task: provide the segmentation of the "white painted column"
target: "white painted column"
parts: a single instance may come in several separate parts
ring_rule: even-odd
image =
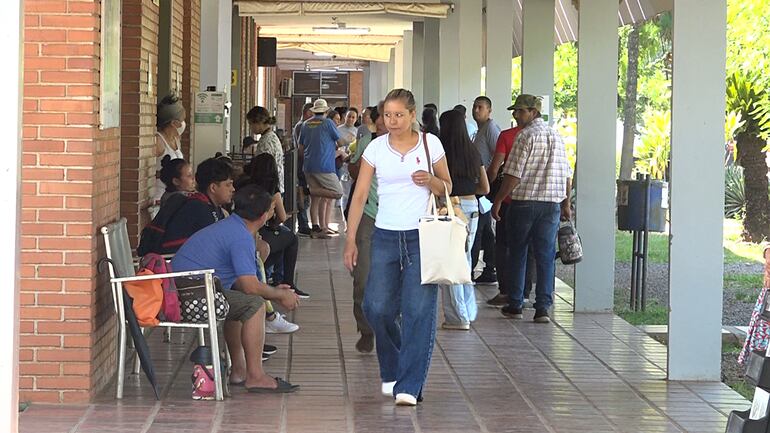
[[[442,75],[440,68],[441,47],[440,36],[441,20],[434,18],[427,18],[424,22],[424,48],[422,84],[423,88],[423,94],[422,105],[429,103],[434,103],[439,105],[440,101]]]
[[[554,0],[523,0],[523,45],[522,68],[522,93],[543,96],[549,96],[550,103],[548,112],[552,114],[553,102],[554,68],[554,31],[555,9]]]
[[[387,87],[386,93],[395,88],[395,84],[396,82],[395,78],[396,74],[396,53],[397,47],[391,49],[390,55],[390,59],[387,65],[387,74],[386,89]]]
[[[511,83],[513,48],[513,25],[514,9],[512,0],[487,0],[486,13],[485,17],[487,30],[486,35],[486,96],[492,100],[493,108],[492,116],[503,129],[510,124],[511,114],[505,109],[512,104],[511,96],[512,92]]]
[[[423,79],[424,73],[424,65],[425,27],[423,22],[414,22],[413,27],[411,66],[411,89],[417,104],[418,110],[420,110],[424,103]]]
[[[7,187],[4,194],[0,195],[0,205],[5,211],[0,214],[0,244],[5,247],[4,259],[0,261],[0,277],[2,290],[0,292],[0,341],[4,342],[5,350],[0,351],[0,413],[0,431],[14,433],[18,431],[18,398],[19,298],[19,252],[20,202],[21,180],[20,176],[21,154],[21,116],[23,83],[22,78],[22,58],[23,54],[22,21],[23,9],[21,0],[11,0],[3,4],[3,12],[0,16],[0,43],[4,48],[4,67],[0,69],[0,81],[6,85],[6,91],[0,105],[0,136],[5,146],[5,157],[0,160],[0,182]]]
[[[404,41],[403,39],[395,46],[393,54],[394,68],[394,81],[393,88],[404,88]]]
[[[232,0],[220,0],[216,1],[201,1],[201,47],[200,80],[201,90],[205,90],[207,86],[216,85],[218,91],[225,91],[230,92],[231,74],[231,42],[232,12],[233,7]]]
[[[581,237],[584,254],[583,261],[575,267],[575,312],[610,312],[613,306],[615,253],[615,182],[618,56],[617,0],[593,0],[580,2],[579,21],[578,83],[577,176],[577,227]]]
[[[402,85],[401,87],[410,90],[412,89],[412,72],[413,64],[412,62],[414,49],[413,42],[413,31],[408,30],[404,32],[402,43],[401,75]]]
[[[671,222],[669,314],[668,377],[672,380],[720,380],[723,278],[723,209],[724,187],[723,154],[725,102],[726,0],[676,0],[673,11],[673,52],[671,163]]]
[[[371,61],[369,67],[369,83],[368,81],[369,92],[368,105],[371,106],[375,105],[384,98],[387,79],[387,63]]]
[[[437,104],[440,112],[450,109],[459,102],[459,72],[461,57],[459,52],[460,14],[461,2],[454,2],[454,12],[451,12],[448,17],[440,21],[439,71],[440,75],[440,92],[438,101],[429,101]]]
[[[482,41],[482,0],[463,0],[459,12],[460,29],[459,36],[459,99],[458,103],[465,105],[468,110],[468,118],[472,120],[471,112],[474,99],[481,94]],[[458,9],[456,5],[456,14]]]

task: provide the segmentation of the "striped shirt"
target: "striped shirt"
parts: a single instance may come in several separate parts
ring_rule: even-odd
[[[530,201],[553,202],[559,203],[566,198],[566,184],[567,178],[572,176],[572,170],[567,160],[565,148],[562,138],[558,133],[540,118],[536,118],[519,133],[502,172],[520,179],[520,183],[512,191],[510,197],[514,200]]]

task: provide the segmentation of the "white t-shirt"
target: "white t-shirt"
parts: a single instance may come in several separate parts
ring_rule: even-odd
[[[378,137],[369,144],[363,154],[364,160],[375,169],[375,173],[378,184],[378,210],[375,222],[375,226],[382,229],[402,231],[418,229],[418,219],[425,215],[431,190],[426,186],[418,186],[412,181],[411,176],[415,171],[422,170],[428,171],[429,168],[421,134],[416,146],[403,155],[391,147],[389,141],[389,133]],[[427,134],[428,147],[433,165],[446,155],[439,138],[431,134]]]

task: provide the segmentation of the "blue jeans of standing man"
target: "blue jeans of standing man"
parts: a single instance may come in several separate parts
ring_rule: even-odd
[[[551,202],[525,201],[514,200],[509,204],[505,219],[511,265],[511,282],[510,305],[515,308],[523,308],[523,296],[527,265],[528,247],[530,243],[536,260],[536,298],[534,308],[539,309],[550,308],[553,303],[553,296],[555,277],[555,267],[556,237],[559,225],[560,215],[560,204]]]
[[[476,302],[474,285],[471,283],[467,284],[441,285],[442,297],[442,304],[444,313],[445,321],[450,324],[468,324],[476,319],[478,309]],[[468,227],[469,231],[468,237],[466,241],[466,257],[470,266],[471,262],[471,249],[477,234],[478,216],[479,205],[475,197],[472,199],[460,199],[460,205],[464,213],[469,219]]]
[[[393,394],[406,393],[416,397],[420,396],[427,377],[436,334],[437,285],[421,285],[419,237],[417,230],[394,231],[375,228],[372,235],[370,268],[364,295],[363,307],[366,318],[374,332],[382,382],[395,382]]]

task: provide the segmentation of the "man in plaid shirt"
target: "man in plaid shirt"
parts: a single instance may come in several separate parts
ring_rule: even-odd
[[[532,244],[537,266],[536,296],[534,321],[538,323],[550,323],[548,309],[552,306],[555,275],[556,238],[560,220],[569,220],[571,216],[569,192],[571,188],[572,171],[567,160],[564,143],[560,135],[541,118],[541,98],[531,95],[521,94],[509,109],[522,129],[518,135],[503,170],[504,180],[495,198],[491,216],[500,221],[499,210],[502,202],[508,195],[512,199],[505,216],[513,280],[509,304],[501,310],[506,317],[522,319],[523,289],[525,277],[528,245]]]

